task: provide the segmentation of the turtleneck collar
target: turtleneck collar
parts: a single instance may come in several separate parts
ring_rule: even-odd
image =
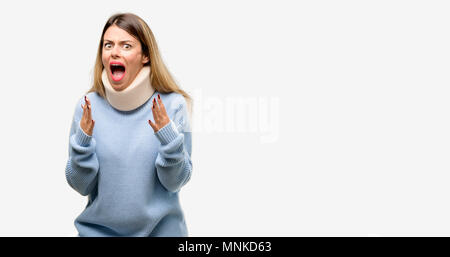
[[[155,90],[151,85],[150,76],[150,66],[144,66],[137,75],[133,81],[128,87],[121,91],[117,91],[113,88],[108,79],[106,70],[104,69],[102,73],[102,81],[105,89],[106,97],[107,101],[115,108],[122,111],[130,111],[135,109],[139,107],[143,104],[154,94]]]

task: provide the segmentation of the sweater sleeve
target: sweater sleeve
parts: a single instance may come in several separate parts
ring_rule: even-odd
[[[192,134],[189,123],[189,119],[186,102],[183,97],[183,101],[176,107],[174,114],[169,123],[155,133],[161,144],[158,153],[155,164],[159,180],[165,188],[171,192],[178,192],[190,179],[192,171],[192,163],[191,159],[192,147]]]
[[[69,157],[66,166],[65,173],[67,182],[71,187],[82,195],[85,196],[89,194],[95,186],[97,182],[97,176],[99,168],[99,163],[95,151],[96,142],[94,138],[85,133],[80,126],[80,122],[82,114],[82,108],[78,105],[74,115],[70,131],[69,142]]]

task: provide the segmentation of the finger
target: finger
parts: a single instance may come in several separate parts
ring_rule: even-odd
[[[160,114],[164,116],[167,116],[166,110],[161,98],[160,99],[160,95],[158,93],[158,98],[159,110]]]
[[[153,116],[156,123],[158,123],[160,118],[159,115],[158,106],[154,97],[153,102],[153,106],[152,108],[153,112]]]
[[[87,96],[85,96],[85,100],[87,104],[87,106],[90,110],[91,107],[91,103],[89,99],[88,100]]]
[[[152,109],[153,118],[155,121],[156,123],[156,117],[157,119],[156,114],[157,116],[155,109],[155,105],[153,101],[152,100],[152,104],[151,111]]]
[[[159,107],[156,97],[153,99],[153,104],[155,105],[155,109],[158,113]]]
[[[91,103],[89,99],[88,100],[87,96],[83,97],[85,98],[85,104],[88,109],[90,109],[91,105]]]
[[[83,120],[86,116],[86,110],[85,105],[81,104],[81,106],[83,110],[82,118]]]
[[[92,119],[91,125],[91,129],[93,129],[95,125],[95,121],[93,120]]]
[[[149,125],[151,126],[154,131],[156,131],[156,127],[154,123],[150,120],[148,120]]]
[[[87,117],[88,121],[91,121],[92,119],[92,115],[90,106],[88,103],[87,108]]]

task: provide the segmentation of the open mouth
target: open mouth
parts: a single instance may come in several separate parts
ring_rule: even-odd
[[[125,67],[122,63],[113,61],[113,62],[110,63],[111,76],[114,81],[119,81],[124,77],[125,73]]]

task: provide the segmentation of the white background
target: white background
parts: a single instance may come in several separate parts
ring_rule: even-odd
[[[250,97],[279,99],[278,122],[279,136],[273,143],[261,143],[259,132],[199,132],[194,134],[192,161],[194,165],[192,178],[180,193],[190,236],[216,236],[389,235],[450,235],[450,162],[449,82],[450,56],[450,5],[447,1],[205,1],[76,1],[18,1],[2,2],[0,53],[1,93],[0,236],[75,236],[76,232],[73,222],[88,201],[67,185],[64,172],[68,154],[69,128],[76,102],[89,89],[96,52],[102,29],[108,17],[116,12],[131,11],[145,19],[155,35],[165,63],[183,89],[189,92],[201,90],[204,98]],[[197,112],[208,112],[199,101]]]

